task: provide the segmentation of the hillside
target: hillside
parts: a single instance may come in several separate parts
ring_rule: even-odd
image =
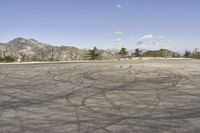
[[[176,53],[172,51],[165,49],[159,49],[161,50],[151,51],[147,51],[143,53],[143,56],[146,57],[163,57],[167,58],[168,57],[169,58],[174,57],[178,57],[180,56]]]
[[[6,43],[1,43],[0,46],[0,57],[9,56],[10,56],[16,60],[25,61],[39,61],[58,60],[62,61],[73,60],[79,60],[83,59],[83,53],[84,55],[86,51],[74,47],[64,46],[59,47],[44,43],[38,41],[33,39],[16,38],[16,39],[10,41]],[[53,58],[53,59],[50,58],[54,57]]]
[[[37,41],[38,40],[31,39],[17,38],[15,39],[10,41],[2,45],[2,47],[0,47],[1,56],[10,56],[16,60],[27,61],[40,61],[57,60],[61,61],[76,60],[82,60],[83,58],[83,53],[84,55],[86,51],[74,47],[66,46],[60,46],[62,47],[55,46]]]
[[[56,46],[40,42],[36,40],[32,39],[25,39],[20,37],[15,39],[14,39],[6,43],[0,43],[0,57],[10,56],[11,57],[15,59],[13,60],[20,61],[47,61],[51,60],[62,61],[79,60],[83,60],[87,59],[85,55],[87,55],[88,50],[76,48],[77,47],[65,46]],[[102,59],[108,59],[115,58],[116,56],[114,53],[102,50],[101,51],[102,55]]]

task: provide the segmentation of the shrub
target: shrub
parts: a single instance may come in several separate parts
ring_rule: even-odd
[[[0,57],[0,62],[4,62],[4,58]]]
[[[122,47],[119,53],[119,55],[121,55],[123,57],[127,55],[128,54],[128,50],[127,52],[126,48]]]
[[[184,56],[185,58],[189,58],[191,56],[191,52],[186,50],[184,54]]]
[[[141,50],[138,48],[136,48],[134,53],[132,53],[132,56],[138,57],[142,56],[142,50]]]
[[[9,56],[5,56],[4,58],[4,62],[8,63],[9,62],[14,62],[14,58],[13,58]]]
[[[189,58],[191,58],[200,59],[200,51],[197,50],[199,49],[196,49],[192,52],[186,51],[184,55],[184,57]]]
[[[90,56],[91,60],[94,60],[102,58],[101,57],[101,52],[95,47],[91,50],[89,50],[88,55]]]

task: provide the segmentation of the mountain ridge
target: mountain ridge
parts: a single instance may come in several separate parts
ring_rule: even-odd
[[[6,43],[0,43],[0,57],[10,56],[11,57],[16,61],[50,61],[48,60],[55,61],[62,61],[79,60],[83,60],[86,58],[88,50],[86,49],[80,49],[76,47],[70,46],[55,46],[51,44],[41,42],[31,38],[32,39],[27,39],[20,37],[18,37],[14,39],[9,41]],[[116,55],[114,53],[103,50],[101,50],[102,52],[102,59],[106,59],[115,58]]]
[[[27,39],[20,37],[18,37],[14,39],[9,41],[6,43],[0,43],[0,55],[1,57],[6,56],[10,56],[16,60],[25,61],[47,61],[51,58],[53,58],[53,60],[81,60],[83,56],[81,55],[85,52],[82,50],[74,47],[64,46],[59,46],[61,47],[51,45],[46,43],[40,42],[34,39]]]

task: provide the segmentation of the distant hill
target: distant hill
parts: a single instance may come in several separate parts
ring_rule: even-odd
[[[165,49],[161,49],[159,50],[151,51],[147,51],[143,53],[143,56],[146,57],[166,57],[164,58],[170,57],[168,58],[173,57],[178,57],[180,56],[176,53],[172,51]]]
[[[6,43],[0,43],[0,57],[10,56],[15,59],[13,60],[30,61],[43,61],[56,60],[61,61],[80,60],[84,60],[87,52],[87,50],[81,49],[75,47],[67,46],[59,46],[61,47],[51,45],[49,44],[43,43],[33,39],[25,39],[20,37],[15,39],[14,39]],[[115,56],[113,53],[105,51],[102,51],[102,53],[103,59],[114,58]]]
[[[63,60],[61,61],[68,60],[81,60],[85,51],[74,47],[65,46],[59,47],[44,43],[38,41],[33,39],[25,39],[20,37],[3,44],[0,44],[0,55],[1,57],[6,56],[10,56],[16,60],[27,61],[46,61],[53,57],[54,58],[50,60]]]

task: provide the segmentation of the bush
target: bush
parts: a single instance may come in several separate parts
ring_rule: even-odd
[[[4,58],[4,62],[8,63],[9,62],[14,62],[14,58],[13,58],[9,56],[5,56]]]
[[[119,53],[119,55],[121,55],[123,57],[127,56],[128,52],[126,49],[127,48],[122,47]]]
[[[88,55],[90,56],[91,60],[94,60],[101,59],[101,52],[95,47],[91,50],[89,50]]]
[[[0,57],[0,62],[4,62],[4,58]]]
[[[136,48],[134,53],[132,53],[132,56],[138,57],[142,56],[142,50],[141,50],[138,48]]]
[[[4,58],[0,57],[0,62],[6,62],[6,63],[10,62],[14,62],[14,58],[13,58],[9,56],[5,56]]]
[[[57,59],[55,59],[51,57],[52,58],[50,58],[47,60],[51,62],[56,61],[60,61]]]
[[[186,50],[184,56],[184,57],[189,58],[191,58],[200,59],[200,51],[199,51],[196,49],[192,52]]]
[[[191,56],[191,52],[186,50],[184,54],[184,56],[185,58],[189,58]]]

